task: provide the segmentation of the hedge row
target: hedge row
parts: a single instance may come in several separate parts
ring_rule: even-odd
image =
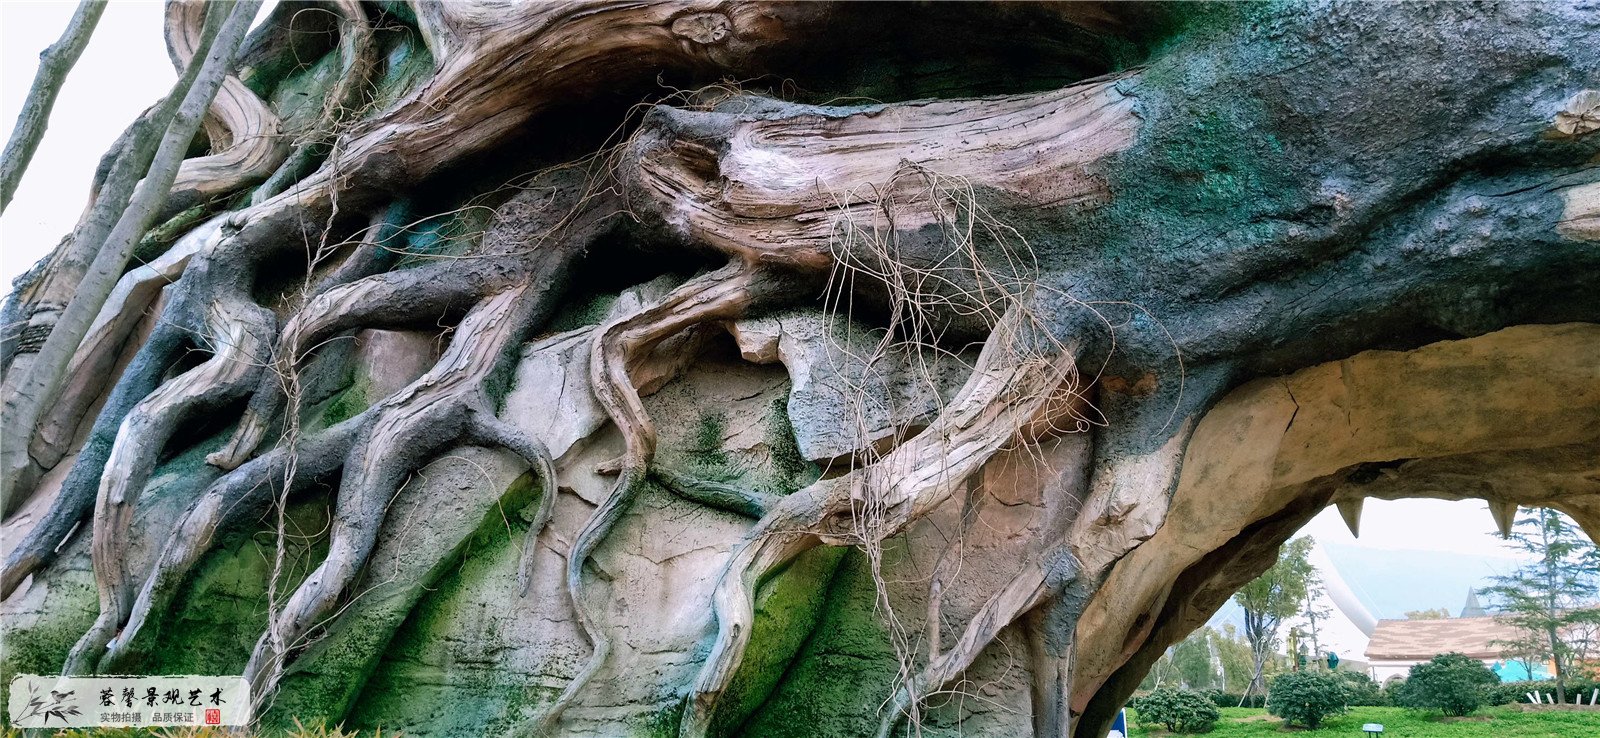
[[[1485,700],[1488,704],[1501,705],[1527,702],[1527,693],[1536,691],[1541,695],[1547,695],[1553,698],[1556,694],[1556,683],[1552,680],[1540,681],[1506,683],[1489,687],[1486,691]],[[1567,682],[1566,697],[1567,703],[1575,703],[1581,694],[1584,704],[1589,704],[1595,689],[1600,688],[1600,679],[1592,678],[1569,678]]]

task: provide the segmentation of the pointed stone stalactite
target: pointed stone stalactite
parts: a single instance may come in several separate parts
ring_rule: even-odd
[[[1514,523],[1518,507],[1515,502],[1492,500],[1488,502],[1490,512],[1493,517],[1502,538],[1509,540]]]
[[[1340,514],[1353,536],[1359,538],[1359,528],[1364,498],[1357,498],[1341,500],[1336,504]]]

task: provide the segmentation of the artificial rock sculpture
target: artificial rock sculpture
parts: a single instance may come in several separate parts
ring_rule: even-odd
[[[18,284],[6,308],[5,671],[245,673],[270,724],[319,719],[431,735],[982,735],[1097,736],[1154,659],[1259,572],[1298,526],[1326,505],[1417,495],[1557,506],[1600,534],[1600,112],[1600,11],[1584,5],[930,5],[728,2],[538,4],[285,2],[237,49],[233,6],[173,2],[167,18],[175,60],[211,106],[191,157],[131,200],[110,235],[86,226]],[[95,184],[104,201],[135,164],[141,134],[137,125]],[[84,241],[103,270],[72,267]]]

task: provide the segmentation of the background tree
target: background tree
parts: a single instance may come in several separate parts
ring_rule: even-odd
[[[1447,619],[1451,617],[1449,609],[1444,608],[1432,608],[1428,609],[1408,611],[1404,613],[1405,617],[1410,620],[1430,620]]]
[[[1600,591],[1600,550],[1561,512],[1545,508],[1535,508],[1516,520],[1507,537],[1511,547],[1531,556],[1531,561],[1507,575],[1493,577],[1494,584],[1481,592],[1494,600],[1500,613],[1496,618],[1521,630],[1526,636],[1509,646],[1510,653],[1546,656],[1552,662],[1558,701],[1565,702],[1568,666],[1580,650],[1587,656],[1588,642],[1581,637],[1596,617],[1596,596]]]
[[[1221,681],[1214,664],[1212,639],[1215,633],[1208,627],[1196,631],[1172,648],[1171,653],[1172,664],[1181,677],[1185,686],[1191,689],[1206,690],[1221,686]]]
[[[1253,654],[1248,641],[1241,636],[1236,626],[1231,623],[1224,623],[1220,631],[1212,630],[1211,643],[1216,652],[1222,679],[1222,687],[1226,692],[1238,694],[1244,693],[1249,687],[1254,674],[1253,661]]]
[[[1263,574],[1244,586],[1233,596],[1244,612],[1243,635],[1250,645],[1253,661],[1252,675],[1246,690],[1246,694],[1265,694],[1264,674],[1268,663],[1279,647],[1279,630],[1285,621],[1300,613],[1306,598],[1308,583],[1314,572],[1308,558],[1313,542],[1308,536],[1288,541],[1281,547],[1276,562]]]
[[[1141,685],[1141,689],[1148,690],[1155,690],[1178,687],[1183,678],[1182,674],[1175,664],[1171,650],[1156,662],[1149,671]]]
[[[1489,644],[1499,649],[1500,657],[1509,662],[1521,665],[1527,679],[1536,679],[1538,674],[1543,671],[1550,660],[1550,646],[1547,634],[1539,631],[1519,631],[1517,637],[1492,640]]]
[[[1306,591],[1300,614],[1304,621],[1305,626],[1302,630],[1303,637],[1309,647],[1310,669],[1326,669],[1326,656],[1320,644],[1320,629],[1332,615],[1332,608],[1325,604],[1326,594],[1320,573],[1312,566],[1306,578]]]

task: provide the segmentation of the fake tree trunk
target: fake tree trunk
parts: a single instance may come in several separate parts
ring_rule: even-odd
[[[321,719],[422,735],[1099,735],[1152,663],[1274,560],[1278,545],[1330,503],[1356,521],[1365,497],[1485,498],[1499,517],[1516,505],[1556,506],[1600,534],[1600,91],[1600,11],[1562,4],[1020,5],[709,3],[283,3],[246,42],[157,214],[58,377],[30,358],[52,331],[60,259],[47,258],[16,286],[7,308],[6,388],[56,386],[23,436],[27,462],[7,481],[4,672],[246,674],[268,726]],[[209,13],[179,2],[167,17],[184,68]]]

